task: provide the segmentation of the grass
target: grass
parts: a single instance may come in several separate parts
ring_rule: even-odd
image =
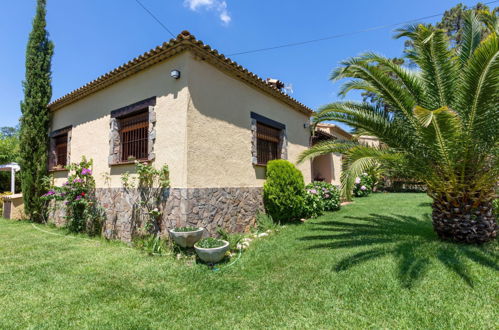
[[[480,247],[472,247],[439,242],[431,229],[429,200],[424,194],[376,194],[304,224],[289,225],[277,235],[255,241],[235,264],[214,272],[206,266],[166,257],[151,257],[118,243],[70,236],[57,236],[61,231],[24,222],[0,221],[0,328],[291,328],[463,328],[499,328],[498,242]]]

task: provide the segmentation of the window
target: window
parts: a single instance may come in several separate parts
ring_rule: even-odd
[[[281,130],[264,124],[257,121],[257,163],[263,165],[267,164],[267,162],[273,160],[281,158],[280,145]]]
[[[269,161],[277,159],[287,159],[287,145],[286,126],[283,124],[254,112],[251,112],[251,123],[252,141],[251,145],[252,165],[266,165]]]
[[[62,170],[66,165],[70,164],[71,141],[72,131],[72,126],[68,126],[51,132],[49,142],[48,169],[51,170]]]
[[[54,136],[55,148],[55,162],[54,166],[65,166],[67,165],[68,143],[68,135],[66,132],[65,134],[59,135],[55,137]]]
[[[154,147],[156,135],[155,125],[156,121],[156,113],[154,110],[156,103],[156,97],[155,96],[142,100],[115,110],[111,111],[110,116],[110,133],[109,140],[110,146],[109,150],[108,163],[110,166],[122,164],[134,160],[146,161],[151,161],[155,159]]]
[[[147,110],[125,117],[119,118],[119,132],[121,145],[120,156],[120,161],[125,162],[131,160],[131,159],[144,160],[148,159],[148,142],[149,138],[148,134],[149,126],[149,113]]]

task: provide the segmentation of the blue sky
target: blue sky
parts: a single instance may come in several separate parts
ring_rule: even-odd
[[[448,0],[380,0],[376,1],[364,0],[347,1],[329,0],[285,0],[141,0],[175,35],[186,28],[198,38],[223,53],[227,54],[355,31],[441,13],[459,2]],[[169,34],[156,22],[133,0],[88,0],[84,1],[48,0],[48,29],[55,44],[55,54],[53,60],[53,100],[103,74],[171,38]],[[324,104],[337,100],[337,93],[340,83],[333,83],[328,80],[329,73],[341,60],[369,50],[388,56],[400,56],[404,41],[392,39],[393,29],[386,28],[346,37],[295,47],[235,56],[231,58],[263,78],[274,77],[292,85],[294,92],[292,96],[314,109]],[[0,126],[15,126],[20,116],[19,103],[23,96],[21,83],[24,78],[24,54],[35,6],[35,0],[19,0],[15,1],[0,1],[0,43],[3,47],[0,57]],[[477,1],[460,1],[467,5],[474,5]]]

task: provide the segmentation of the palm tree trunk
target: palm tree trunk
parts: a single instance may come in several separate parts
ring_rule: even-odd
[[[489,197],[482,201],[470,198],[464,198],[462,193],[457,195],[461,197],[453,197],[448,195],[442,194],[435,198],[437,194],[431,194],[433,198],[432,209],[433,207],[432,217],[434,229],[441,239],[460,243],[479,244],[493,240],[497,234],[498,227],[494,213],[491,197]]]

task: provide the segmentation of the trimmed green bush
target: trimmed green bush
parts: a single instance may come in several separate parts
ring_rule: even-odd
[[[305,187],[303,175],[293,164],[285,160],[274,160],[267,163],[267,179],[264,185],[264,203],[266,211],[275,221],[280,222],[292,221],[298,219],[303,216],[305,207]]]

